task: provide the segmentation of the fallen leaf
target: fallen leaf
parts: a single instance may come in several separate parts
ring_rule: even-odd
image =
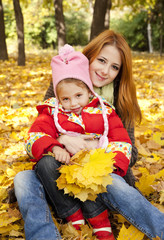
[[[132,225],[127,229],[124,224],[123,225],[119,233],[119,235],[117,239],[118,240],[142,240],[144,236],[144,233],[141,232]]]

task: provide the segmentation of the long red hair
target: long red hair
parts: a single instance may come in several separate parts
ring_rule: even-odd
[[[117,95],[117,97],[115,105],[116,109],[120,115],[122,120],[124,123],[126,127],[130,127],[134,126],[136,120],[139,124],[140,123],[142,118],[141,111],[137,100],[136,93],[136,89],[132,74],[132,58],[131,51],[126,41],[123,36],[111,30],[106,30],[93,39],[83,50],[83,54],[88,58],[90,63],[94,62],[93,61],[97,56],[100,52],[104,45],[111,45],[116,47],[119,51],[121,56],[122,64],[120,71],[117,77],[116,76],[117,80],[119,77],[119,87]]]

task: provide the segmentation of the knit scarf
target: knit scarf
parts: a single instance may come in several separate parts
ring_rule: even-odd
[[[114,95],[113,97],[114,91],[113,82],[109,83],[109,84],[102,87],[94,87],[94,91],[99,95],[106,99],[108,102],[108,103],[113,104],[114,100]]]

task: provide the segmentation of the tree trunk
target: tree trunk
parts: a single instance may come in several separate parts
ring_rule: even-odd
[[[20,5],[19,0],[13,0],[15,15],[17,29],[18,45],[18,66],[24,66],[25,64],[25,53],[24,36],[24,23],[23,16]]]
[[[159,5],[160,7],[160,11],[161,11],[159,15],[160,15],[160,56],[162,56],[163,48],[163,41],[164,27],[164,3],[162,0]]]
[[[55,13],[55,17],[57,33],[58,49],[63,46],[66,42],[66,35],[65,24],[63,10],[63,0],[54,0]]]
[[[110,10],[112,6],[112,0],[107,0],[107,7],[105,17],[105,21],[104,25],[105,29],[109,29],[110,27]]]
[[[153,53],[152,39],[151,29],[151,25],[149,21],[147,27],[148,39],[149,49],[149,53]]]
[[[4,16],[3,9],[2,0],[0,0],[0,60],[8,60],[7,46],[6,43],[5,31]]]
[[[111,7],[111,0],[95,0],[94,10],[92,22],[91,29],[90,40],[91,40],[101,32],[109,27],[109,12]],[[105,18],[106,17],[108,18],[106,21]]]
[[[162,56],[162,51],[163,53],[162,49],[163,51],[163,27],[164,23],[163,25],[163,20],[161,16],[160,23],[160,56]]]

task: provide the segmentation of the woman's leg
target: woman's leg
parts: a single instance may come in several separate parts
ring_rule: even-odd
[[[31,170],[28,170],[20,172],[14,177],[14,182],[15,194],[18,202],[19,208],[22,214],[24,221],[24,225],[26,240],[47,240],[45,239],[53,240],[57,240],[61,239],[60,235],[53,221],[47,202],[45,197],[45,193],[42,185],[39,180],[36,176],[35,171]]]
[[[109,208],[111,209],[112,208],[117,211],[123,216],[132,224],[151,239],[156,237],[157,236],[161,237],[162,240],[164,240],[164,214],[161,212],[155,207],[142,195],[134,188],[128,185],[123,178],[115,174],[112,174],[113,180],[113,184],[107,186],[107,193],[102,193],[104,194],[99,195],[99,199]]]
[[[57,214],[60,218],[65,218],[73,214],[78,210],[80,209],[80,201],[71,197],[63,192],[63,190],[59,190],[57,186],[56,181],[60,174],[57,170],[60,166],[61,164],[57,161],[56,161],[54,157],[48,155],[44,157],[43,157],[37,164],[35,168],[36,173],[38,177],[42,183],[47,194],[51,202],[51,203]]]

